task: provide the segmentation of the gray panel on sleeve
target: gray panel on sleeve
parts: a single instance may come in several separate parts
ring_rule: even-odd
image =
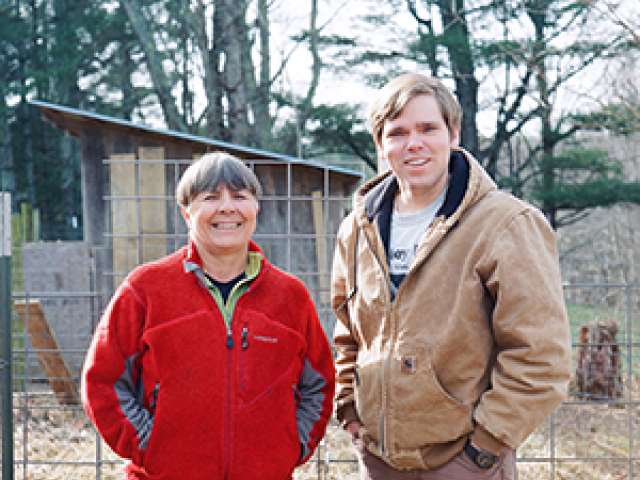
[[[303,449],[302,458],[308,454],[309,450],[308,444],[310,439],[310,433],[314,425],[320,417],[325,395],[322,391],[326,384],[324,377],[312,367],[308,359],[305,359],[303,370],[298,384],[298,388],[300,393],[300,401],[296,413],[297,428],[300,440]]]
[[[143,406],[144,395],[144,391],[141,372],[136,383],[133,382],[133,371],[135,367],[135,362],[140,353],[136,353],[128,358],[125,362],[125,370],[115,383],[114,387],[121,409],[128,420],[136,430],[140,448],[145,449],[150,437],[153,425],[153,417],[149,411]]]

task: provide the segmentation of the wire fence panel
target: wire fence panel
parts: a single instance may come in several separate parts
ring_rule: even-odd
[[[576,379],[572,381],[570,397],[525,443],[518,451],[518,470],[520,479],[586,479],[593,480],[638,478],[640,459],[638,452],[640,443],[640,328],[638,314],[640,287],[619,285],[566,286],[567,303],[574,332],[578,332],[582,326],[615,320],[621,323],[615,339],[622,357],[620,372],[610,371],[609,375],[622,376],[622,391],[620,396],[606,399],[599,394],[592,397],[578,391]],[[33,348],[26,337],[14,337],[14,344],[25,345],[14,350],[14,403],[13,407],[15,470],[15,479],[113,479],[122,478],[123,463],[98,437],[79,406],[62,404],[52,386],[52,380],[66,380],[62,378],[49,378],[43,373],[38,373],[38,356],[51,353]],[[348,435],[332,423],[325,440],[311,461],[296,472],[296,479],[358,479],[357,466]],[[574,367],[583,345],[574,333]],[[55,300],[68,300],[78,297],[72,292],[61,292]],[[35,302],[31,296],[20,294],[13,296],[16,301]],[[72,378],[76,383],[78,378],[75,370]],[[28,319],[13,318],[18,323]],[[604,345],[587,345],[596,349]],[[79,352],[62,352],[73,356]]]
[[[122,479],[124,464],[97,435],[78,403],[77,390],[81,365],[97,321],[115,287],[134,265],[179,248],[186,242],[187,233],[171,193],[159,193],[141,181],[140,172],[149,166],[131,156],[107,160],[106,165],[118,165],[114,172],[122,178],[132,175],[130,184],[116,188],[105,185],[108,219],[104,247],[88,246],[84,243],[28,244],[19,252],[24,272],[23,285],[12,293],[12,372],[13,388],[11,416],[4,412],[2,422],[11,417],[15,479]],[[517,450],[519,479],[629,480],[640,477],[640,285],[566,284],[565,295],[572,330],[574,375],[568,400]],[[329,170],[312,173],[299,166],[258,160],[250,162],[266,188],[255,238],[273,262],[299,276],[310,289],[328,336],[332,335],[334,320],[329,303],[329,278],[337,225],[349,208],[350,200],[341,185],[335,185]],[[295,479],[358,479],[357,465],[349,436],[331,423],[327,436],[310,462],[296,471]],[[165,160],[164,182],[171,187],[189,162],[185,160]],[[160,227],[147,219],[148,212],[163,211]]]

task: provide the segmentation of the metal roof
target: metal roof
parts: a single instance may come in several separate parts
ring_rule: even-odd
[[[80,121],[85,120],[112,125],[122,128],[150,134],[157,136],[163,136],[182,141],[190,142],[213,147],[236,153],[244,158],[251,157],[262,159],[273,159],[288,163],[292,163],[324,169],[339,173],[362,178],[362,173],[351,169],[330,165],[317,161],[305,159],[240,145],[191,134],[170,130],[152,127],[113,117],[55,104],[38,100],[29,100],[30,104],[40,109],[51,122],[55,123],[57,127],[77,136],[78,132],[65,122],[60,122],[58,116],[62,115],[65,119]]]

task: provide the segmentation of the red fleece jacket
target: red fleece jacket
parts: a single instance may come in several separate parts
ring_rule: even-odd
[[[308,293],[301,281],[273,266],[263,257],[260,272],[240,298],[233,312],[232,328],[233,346],[227,346],[224,320],[212,296],[194,273],[185,270],[184,261],[201,264],[195,248],[190,245],[160,260],[135,269],[118,289],[100,321],[85,362],[82,381],[82,399],[87,413],[105,440],[116,453],[131,460],[126,469],[128,479],[245,480],[249,479],[282,480],[290,478],[295,466],[307,460],[323,436],[332,408],[334,389],[334,370],[331,351]],[[250,249],[260,251],[253,242]]]

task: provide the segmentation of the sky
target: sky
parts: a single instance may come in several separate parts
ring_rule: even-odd
[[[416,22],[406,9],[404,1],[397,3],[401,6],[393,10],[387,3],[370,0],[320,0],[318,25],[325,25],[323,34],[358,35],[359,41],[368,43],[370,47],[387,47],[388,38],[401,32],[409,34],[416,29]],[[586,73],[575,76],[554,98],[556,111],[560,112],[577,106],[586,110],[592,108],[612,93],[610,83],[617,73],[597,65]],[[315,100],[318,103],[360,103],[365,109],[375,91],[363,82],[357,71],[337,74],[324,68]],[[271,11],[273,21],[271,42],[285,52],[288,37],[300,32],[308,21],[308,2],[296,1],[297,8],[292,8],[293,0],[274,0]],[[301,46],[296,51],[290,61],[284,80],[288,85],[301,94],[305,92],[310,78],[311,60],[305,47]],[[615,16],[640,31],[640,0],[597,0],[601,13],[610,13],[606,6],[616,4]],[[485,97],[480,99],[481,105],[490,105],[504,86],[504,72],[487,78],[480,71],[481,93]],[[358,23],[358,28],[353,28],[359,17],[370,13],[386,14],[390,20],[384,29],[368,27],[367,31],[361,32],[362,22]],[[495,122],[495,111],[488,107],[479,113],[479,127],[489,136]],[[528,21],[514,21],[509,27],[508,38],[517,38],[526,29],[533,29]],[[501,38],[503,34],[502,27],[487,26],[483,32],[487,38]],[[611,28],[604,21],[587,33],[595,33],[597,28]],[[562,49],[562,44],[575,39],[559,38],[557,47]]]
[[[404,2],[400,2],[401,8],[392,9],[387,3],[370,0],[319,0],[319,12],[318,25],[323,26],[322,33],[349,36],[357,34],[360,42],[365,42],[372,48],[388,46],[389,38],[401,32],[405,34],[415,31],[416,23],[404,6]],[[291,54],[287,67],[278,82],[287,90],[292,89],[300,95],[305,93],[310,81],[311,58],[304,43],[295,47],[290,38],[307,28],[310,4],[303,0],[274,0],[270,3],[272,62],[273,71],[279,67],[279,59]],[[364,111],[375,91],[364,83],[358,71],[336,73],[324,67],[315,99],[316,104],[356,103],[362,105]],[[579,75],[562,90],[556,100],[560,110],[580,104],[585,108],[596,103],[607,93],[608,78],[602,70],[583,75]],[[481,104],[490,104],[502,87],[503,75],[496,75],[495,78],[478,78],[483,82]],[[640,18],[636,12],[640,0],[620,0],[620,7],[616,14],[633,25],[640,25]],[[384,28],[365,26],[357,18],[370,13],[388,15],[388,23]],[[488,136],[495,121],[495,111],[487,107],[479,113],[479,126]],[[151,114],[144,121],[161,127],[162,120]],[[512,24],[510,35],[517,35],[518,29],[527,28],[527,24]],[[488,28],[484,32],[488,37],[502,35],[502,31]],[[204,97],[202,87],[194,83],[196,97]],[[331,63],[332,59],[325,54],[325,63]]]

